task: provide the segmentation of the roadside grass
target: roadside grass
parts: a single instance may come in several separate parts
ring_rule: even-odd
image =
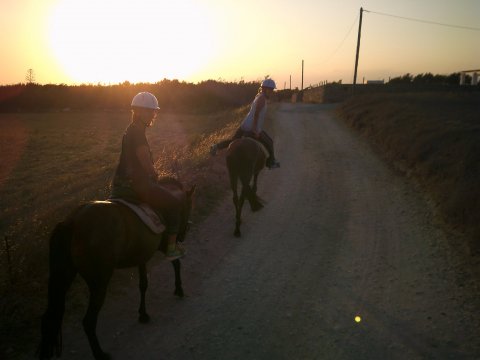
[[[85,113],[70,112],[64,113],[20,114],[0,114],[0,150],[2,154],[0,165],[0,237],[0,294],[1,337],[0,358],[5,354],[11,356],[27,342],[38,341],[38,320],[45,307],[48,272],[48,240],[53,227],[82,202],[108,198],[111,180],[119,157],[123,132],[130,122],[130,112],[99,112]],[[146,130],[156,168],[160,175],[172,175],[180,179],[187,187],[196,184],[197,188],[192,221],[199,222],[230,189],[222,157],[210,157],[209,152],[210,145],[232,135],[248,109],[244,107],[236,110],[204,115],[160,114],[153,127]],[[75,289],[71,306],[80,306],[81,300],[75,301],[75,295],[85,297],[85,289]]]
[[[480,255],[480,93],[470,93],[376,94],[356,96],[344,102],[337,111],[347,124],[365,136],[385,159],[417,182],[433,202],[442,220],[450,229],[466,236],[466,244],[459,244],[472,255]]]

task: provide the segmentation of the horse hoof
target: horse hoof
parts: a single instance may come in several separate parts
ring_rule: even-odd
[[[95,360],[112,360],[112,357],[107,353],[101,352],[103,353],[95,354],[94,355]]]
[[[148,323],[150,320],[150,316],[147,314],[141,314],[140,316],[139,314],[139,319],[138,319],[140,323]]]
[[[174,295],[179,297],[182,298],[184,297],[184,292],[182,288],[178,289],[175,289],[174,294]]]
[[[236,237],[240,237],[241,236],[241,232],[237,229],[236,231],[235,229],[234,236]]]

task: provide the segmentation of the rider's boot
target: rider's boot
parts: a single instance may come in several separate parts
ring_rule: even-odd
[[[184,256],[186,251],[184,247],[176,242],[176,234],[172,234],[168,236],[168,240],[167,249],[165,255],[167,260],[172,261],[176,259],[180,258]]]
[[[266,166],[270,169],[278,168],[280,167],[280,163],[274,158],[268,158],[266,164]]]

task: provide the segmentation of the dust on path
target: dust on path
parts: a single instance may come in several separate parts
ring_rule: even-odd
[[[172,297],[173,282],[170,264],[153,262],[146,306],[153,320],[149,325],[136,323],[138,299],[136,275],[132,275],[130,283],[112,290],[99,319],[98,332],[101,344],[115,359],[429,359],[480,359],[480,322],[479,291],[467,273],[458,274],[458,260],[450,250],[447,237],[433,221],[431,211],[424,199],[401,177],[392,172],[371,150],[332,115],[332,106],[282,104],[276,112],[273,131],[281,168],[273,171],[264,171],[259,178],[259,195],[268,202],[263,211],[253,214],[245,207],[241,239],[233,238],[234,216],[230,195],[189,238],[189,253],[183,262],[184,286],[189,296],[181,301]],[[92,357],[79,321],[70,316],[64,328],[65,359],[84,359]],[[353,320],[357,314],[363,319],[359,324]]]

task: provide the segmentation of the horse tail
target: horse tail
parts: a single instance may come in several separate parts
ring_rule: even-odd
[[[242,172],[239,177],[241,182],[244,193],[247,199],[251,202],[254,200],[254,194],[250,184],[253,177],[253,168],[250,166],[246,166]]]
[[[37,351],[37,356],[41,359],[49,359],[53,356],[60,357],[62,350],[62,343],[61,328],[65,307],[65,296],[75,276],[77,271],[73,263],[70,249],[73,230],[73,223],[71,220],[66,222],[62,222],[56,225],[51,235],[49,245],[49,269],[48,292],[48,304],[47,309],[42,318],[41,327],[41,342]]]
[[[226,158],[227,166],[228,171],[229,175],[230,184],[231,188],[235,196],[237,193],[238,179],[239,175],[237,170],[236,167],[235,162],[232,155],[228,154]]]
[[[242,192],[249,201],[251,196],[252,190],[251,192],[250,182],[253,176],[253,170],[251,165],[249,159],[245,159],[245,156],[236,149],[236,152],[228,153],[226,158],[230,181],[231,188],[234,193],[235,197],[237,197],[238,191],[238,180],[240,180],[242,187]]]
[[[242,153],[237,157],[235,165],[231,166],[232,170],[230,172],[230,166],[229,169],[232,188],[237,187],[238,179],[240,180],[242,187],[242,192],[246,199],[248,200],[253,211],[257,211],[263,206],[258,199],[257,195],[252,188],[251,183],[255,173],[255,161],[252,161],[251,154],[246,154]]]

